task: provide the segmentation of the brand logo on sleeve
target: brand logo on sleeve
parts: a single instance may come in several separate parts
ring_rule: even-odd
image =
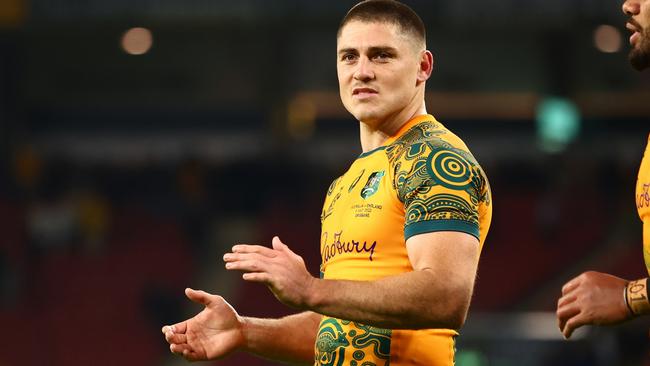
[[[383,170],[371,173],[365,185],[362,189],[360,194],[363,199],[366,199],[371,196],[375,194],[378,190],[381,179],[385,174]]]

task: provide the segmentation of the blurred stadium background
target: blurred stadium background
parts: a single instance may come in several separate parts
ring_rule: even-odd
[[[335,30],[352,1],[226,0],[0,0],[0,304],[0,365],[181,365],[185,362],[170,355],[159,328],[200,310],[184,298],[183,289],[190,286],[222,294],[244,315],[275,316],[290,313],[263,286],[247,284],[222,268],[221,256],[234,242],[268,243],[276,233],[306,259],[312,273],[318,274],[319,207],[326,188],[360,152],[357,125],[339,103],[335,67]],[[570,342],[562,341],[552,314],[562,283],[585,269],[605,271],[630,279],[644,276],[640,224],[633,199],[636,174],[650,127],[650,73],[638,74],[626,63],[627,35],[619,2],[606,0],[408,1],[428,24],[428,44],[436,58],[436,68],[428,86],[428,110],[466,140],[491,179],[495,208],[491,232],[483,251],[470,318],[458,341],[459,366],[650,365],[647,320],[611,329],[586,329]],[[261,366],[273,364],[240,354],[221,364]]]

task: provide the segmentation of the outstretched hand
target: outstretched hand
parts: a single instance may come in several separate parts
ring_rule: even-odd
[[[590,271],[582,274],[566,283],[562,289],[562,297],[558,300],[557,311],[558,325],[565,338],[569,338],[574,330],[584,325],[608,325],[620,323],[628,319],[632,316],[624,300],[624,290],[627,284],[626,280],[604,273]]]
[[[236,245],[232,248],[232,252],[224,255],[225,267],[230,270],[239,270],[244,272],[243,279],[249,281],[258,282],[266,284],[280,301],[289,306],[301,309],[306,309],[311,295],[311,291],[316,279],[307,271],[303,258],[291,251],[277,236],[272,239],[272,248],[256,245]]]
[[[242,327],[242,320],[233,308],[222,297],[187,288],[184,293],[191,300],[206,307],[195,316],[182,322],[169,326],[162,327],[162,331],[170,347],[171,352],[182,356],[190,361],[211,360],[221,358],[238,349],[244,345],[244,337]]]

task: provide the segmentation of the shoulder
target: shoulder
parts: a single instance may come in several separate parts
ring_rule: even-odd
[[[469,162],[476,164],[476,161],[463,141],[440,123],[434,120],[429,121],[424,121],[412,127],[392,143],[386,147],[386,152],[390,161],[395,162],[400,159],[410,160],[439,151],[453,151]]]
[[[386,154],[391,165],[398,171],[408,167],[418,167],[426,165],[431,172],[436,171],[448,171],[453,174],[459,174],[458,170],[462,168],[479,168],[479,164],[461,139],[435,120],[430,120],[415,125],[392,143],[386,147]]]

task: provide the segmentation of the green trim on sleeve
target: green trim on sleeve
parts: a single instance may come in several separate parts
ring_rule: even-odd
[[[424,233],[444,231],[464,232],[473,236],[480,240],[479,229],[478,225],[474,223],[465,221],[449,219],[439,220],[420,221],[410,224],[405,227],[404,232],[405,240],[415,235]]]

